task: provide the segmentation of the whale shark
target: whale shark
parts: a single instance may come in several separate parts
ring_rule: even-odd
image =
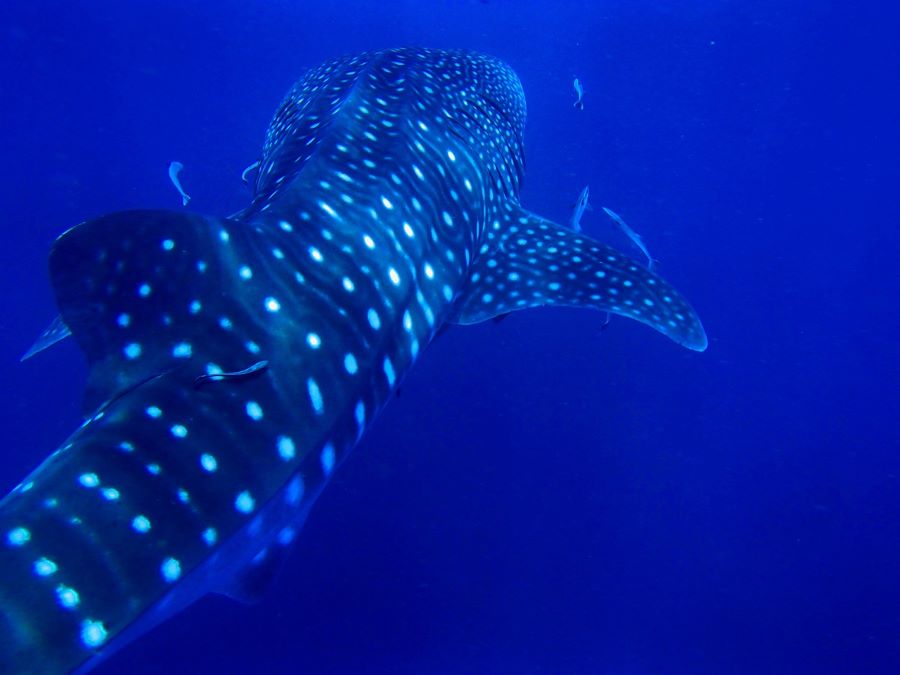
[[[60,315],[59,333],[71,332],[88,361],[83,424],[0,502],[0,673],[83,672],[206,594],[219,592],[249,602],[265,591],[320,492],[443,325],[476,323],[522,309],[552,305],[587,307],[635,319],[691,350],[704,351],[708,341],[695,311],[670,284],[617,251],[524,209],[518,201],[524,166],[525,97],[518,77],[503,61],[473,52],[404,48],[337,58],[310,70],[291,88],[267,130],[250,204],[227,218],[166,209],[118,212],[81,223],[58,237],[49,256],[50,277]]]

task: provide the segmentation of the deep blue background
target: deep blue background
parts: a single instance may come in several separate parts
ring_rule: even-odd
[[[583,184],[642,233],[662,272],[697,306],[712,341],[706,354],[689,353],[640,325],[618,319],[604,332],[597,313],[548,309],[517,314],[502,323],[451,330],[432,347],[314,510],[284,574],[261,604],[248,608],[216,596],[204,600],[107,662],[98,673],[538,673],[900,673],[900,443],[898,439],[898,186],[900,61],[895,3],[775,2],[534,1],[282,2],[141,2],[7,2],[0,9],[0,228],[0,406],[3,428],[0,487],[11,488],[77,425],[84,366],[74,344],[64,344],[22,365],[17,358],[55,313],[45,271],[47,247],[63,229],[96,214],[127,207],[178,207],[165,167],[178,158],[196,210],[226,215],[247,201],[238,173],[257,156],[265,126],[284,92],[305,68],[342,53],[407,44],[480,49],[508,60],[522,77],[529,103],[525,206],[562,221]],[[589,234],[613,237],[599,210],[583,220]],[[572,110],[574,74],[586,85],[585,112]]]

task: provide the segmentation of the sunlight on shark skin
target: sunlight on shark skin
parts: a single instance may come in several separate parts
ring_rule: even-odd
[[[467,52],[401,48],[337,59],[311,70],[288,92],[267,133],[251,205],[228,219],[166,210],[110,214],[72,228],[56,241],[50,259],[51,277],[63,321],[84,352],[90,365],[85,402],[88,421],[0,503],[0,672],[88,670],[112,652],[210,591],[252,600],[272,578],[316,497],[444,323],[470,324],[529,306],[575,305],[613,312],[645,323],[692,350],[705,350],[707,339],[694,312],[674,289],[618,252],[519,208],[518,195],[523,168],[524,97],[516,74],[499,60]]]

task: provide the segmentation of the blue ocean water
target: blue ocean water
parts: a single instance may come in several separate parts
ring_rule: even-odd
[[[571,309],[543,309],[515,314],[503,322],[449,330],[432,346],[314,509],[284,572],[262,602],[249,608],[217,596],[205,599],[112,658],[97,673],[894,673],[900,671],[900,439],[897,432],[898,362],[898,76],[897,10],[890,3],[702,2],[501,0],[413,2],[96,2],[5,3],[0,10],[0,141],[3,244],[0,248],[0,406],[3,422],[2,490],[12,487],[78,425],[85,368],[71,340],[23,364],[17,359],[56,313],[44,267],[50,244],[65,228],[103,212],[136,207],[179,208],[165,168],[177,158],[196,211],[227,215],[249,198],[239,172],[257,157],[266,125],[285,91],[305,69],[335,55],[400,45],[473,48],[505,59],[522,78],[529,106],[524,206],[563,222],[583,185],[590,184],[594,204],[618,211],[642,236],[667,277],[694,303],[711,339],[707,353],[690,353],[636,323]],[[598,208],[582,220],[587,233],[627,249]],[[585,84],[585,110],[573,109],[575,75]]]

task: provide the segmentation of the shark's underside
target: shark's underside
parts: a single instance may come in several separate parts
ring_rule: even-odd
[[[159,210],[117,213],[78,225],[59,237],[50,256],[50,271],[61,315],[90,362],[85,424],[0,503],[0,672],[64,672],[91,664],[209,591],[250,599],[266,585],[317,495],[439,328],[447,322],[470,324],[518,309],[546,305],[589,306],[639,320],[691,349],[704,350],[707,339],[693,310],[671,286],[624,255],[522,209],[517,200],[523,165],[524,96],[514,72],[495,59],[467,52],[399,49],[334,60],[309,72],[287,95],[268,131],[251,205],[228,219]]]

